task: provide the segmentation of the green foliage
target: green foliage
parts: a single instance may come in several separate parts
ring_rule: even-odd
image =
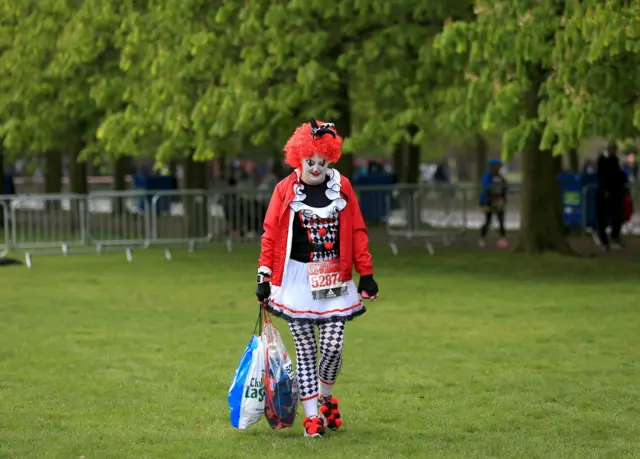
[[[0,94],[0,136],[4,137],[5,144],[14,155],[28,152],[63,151],[92,144],[96,127],[103,108],[97,103],[100,96],[111,101],[118,99],[113,94],[117,79],[117,52],[111,39],[114,26],[119,20],[117,2],[97,0],[68,2],[49,0],[31,3],[5,0],[2,23],[12,36],[12,42],[0,56],[0,70],[3,82]],[[88,148],[84,154],[92,153]]]
[[[484,130],[504,127],[503,156],[508,157],[526,148],[533,135],[543,135],[539,148],[561,154],[578,145],[581,140],[598,135],[632,136],[638,125],[634,120],[639,90],[633,75],[640,62],[637,54],[639,30],[638,5],[627,6],[619,1],[600,2],[596,0],[588,2],[548,0],[538,2],[509,0],[499,2],[479,1],[475,3],[476,15],[473,21],[457,21],[448,25],[435,42],[443,54],[455,62],[462,58],[464,79],[448,90],[450,120],[466,127],[479,126]]]
[[[345,150],[391,151],[398,142],[437,143],[444,133],[462,132],[440,117],[450,83],[459,69],[448,66],[430,45],[446,18],[465,18],[471,14],[469,3],[403,1],[395,3],[355,0],[312,5],[298,0],[239,2],[232,1],[172,0],[149,4],[135,1],[77,0],[73,3],[49,0],[26,9],[18,0],[4,0],[5,15],[2,20],[2,44],[15,34],[17,38],[0,59],[5,92],[0,103],[1,134],[13,152],[63,150],[69,147],[68,138],[80,129],[85,145],[84,156],[102,153],[154,156],[161,161],[187,153],[206,160],[228,148],[246,146],[246,141],[271,149],[280,148],[295,125],[310,116],[337,122],[346,139]],[[416,126],[414,139],[406,127]]]
[[[542,138],[540,148],[562,153],[592,135],[636,137],[640,119],[640,84],[634,74],[640,63],[640,6],[636,1],[479,1],[447,2],[356,0],[311,3],[298,0],[248,1],[165,0],[153,3],[130,0],[1,0],[0,7],[0,137],[13,155],[70,150],[82,144],[85,156],[104,154],[154,156],[161,162],[189,153],[202,160],[253,144],[270,151],[280,148],[296,124],[311,116],[336,122],[346,138],[346,151],[391,151],[399,141],[435,144],[446,138],[464,145],[479,131],[494,133],[505,128],[504,156],[523,150],[533,134]]]
[[[557,136],[559,150],[575,145],[579,141],[594,135],[619,138],[637,137],[640,124],[640,83],[636,75],[640,62],[640,5],[636,2],[629,2],[629,7],[618,1],[571,2],[565,15],[563,35],[556,43],[554,50],[555,68],[547,83],[549,100],[542,108],[542,112],[548,119],[545,142],[549,143],[552,136]]]
[[[401,1],[392,4],[380,0],[366,1],[357,0],[323,3],[312,3],[295,0],[280,0],[273,2],[250,2],[232,14],[241,19],[237,39],[243,46],[241,61],[227,67],[223,79],[227,92],[223,109],[218,111],[223,120],[234,119],[234,123],[229,129],[251,133],[254,143],[272,142],[281,145],[292,130],[292,124],[301,122],[312,115],[325,120],[338,121],[338,127],[349,136],[344,146],[347,151],[373,149],[390,151],[397,142],[409,139],[407,125],[416,125],[425,131],[432,125],[431,106],[424,104],[424,94],[430,94],[432,87],[417,84],[416,73],[425,65],[418,60],[420,47],[431,41],[448,15],[455,14],[455,8],[444,2]],[[434,57],[431,66],[437,76],[445,67]]]

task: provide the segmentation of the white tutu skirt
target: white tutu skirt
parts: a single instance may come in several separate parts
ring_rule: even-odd
[[[313,299],[311,291],[307,268],[307,264],[290,259],[280,287],[272,286],[272,294],[268,304],[268,310],[275,315],[289,321],[297,321],[317,323],[321,323],[350,320],[367,311],[361,300],[354,282],[350,280],[346,282],[347,293],[335,298],[323,299]]]

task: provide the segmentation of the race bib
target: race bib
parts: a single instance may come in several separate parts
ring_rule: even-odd
[[[340,268],[339,259],[327,261],[308,263],[308,272],[311,292],[313,299],[327,299],[341,296],[346,293],[346,285],[343,284],[339,274]]]

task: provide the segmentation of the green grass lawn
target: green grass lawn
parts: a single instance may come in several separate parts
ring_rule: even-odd
[[[166,262],[160,250],[135,254],[133,263],[127,264],[123,254],[35,257],[33,269],[10,267],[0,269],[0,458],[293,458],[316,457],[347,458],[636,458],[640,457],[640,264],[606,259],[529,258],[498,253],[443,251],[432,257],[406,250],[394,259],[384,247],[374,252],[382,295],[363,316],[348,324],[344,367],[336,387],[345,423],[341,431],[320,439],[303,439],[301,424],[284,431],[271,431],[264,420],[244,432],[233,429],[228,420],[227,392],[234,370],[252,332],[257,312],[254,290],[256,250],[245,249],[229,254],[223,251],[174,252],[174,261]],[[293,352],[285,323],[275,322]]]

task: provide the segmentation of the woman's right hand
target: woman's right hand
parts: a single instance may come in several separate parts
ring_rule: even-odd
[[[271,295],[270,282],[270,276],[266,274],[259,273],[257,279],[256,295],[260,303],[264,303]]]

